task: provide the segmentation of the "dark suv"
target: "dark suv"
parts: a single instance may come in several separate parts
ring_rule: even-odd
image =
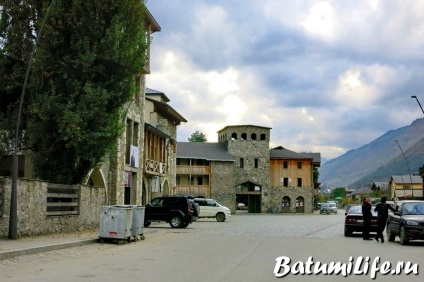
[[[149,226],[151,222],[159,222],[164,221],[170,224],[171,228],[184,228],[191,224],[195,218],[193,212],[192,204],[189,199],[185,196],[160,196],[152,199],[149,204],[146,205],[145,210],[144,226],[147,227]]]

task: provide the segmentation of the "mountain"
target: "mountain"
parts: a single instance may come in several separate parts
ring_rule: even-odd
[[[408,175],[410,170],[412,174],[418,172],[419,168],[424,165],[424,118],[416,120],[409,125],[398,129],[389,131],[372,142],[357,149],[352,150],[336,158],[324,163],[319,170],[320,175],[319,180],[322,188],[328,188],[332,189],[337,187],[360,188],[366,186],[371,186],[374,181],[388,181],[392,175]]]

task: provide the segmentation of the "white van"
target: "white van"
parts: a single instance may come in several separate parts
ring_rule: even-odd
[[[200,210],[200,212],[198,218],[215,218],[219,222],[224,222],[226,219],[231,217],[231,213],[230,209],[220,204],[214,200],[213,199],[201,198],[195,198],[194,201],[195,203],[199,204]]]

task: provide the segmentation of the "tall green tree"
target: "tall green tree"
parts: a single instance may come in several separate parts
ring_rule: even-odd
[[[193,142],[207,142],[207,139],[204,133],[203,133],[198,130],[197,130],[193,133],[192,134],[190,138],[188,138],[188,141]]]
[[[26,143],[31,145],[34,152],[34,165],[36,174],[42,179],[51,182],[73,184],[80,183],[91,169],[100,164],[105,156],[114,149],[123,129],[123,106],[130,101],[137,90],[135,80],[140,74],[147,61],[145,55],[148,45],[144,26],[146,9],[143,0],[90,0],[54,0],[53,4],[37,47],[25,101],[24,130]],[[31,1],[6,1],[3,7],[0,30],[3,47],[0,59],[0,68],[14,74],[5,78],[6,85],[0,86],[0,94],[7,93],[10,98],[8,107],[3,107],[3,119],[15,119],[17,93],[23,81],[23,70],[28,63],[28,53],[34,46],[34,40],[50,1],[35,0]],[[24,20],[25,24],[16,28],[15,23],[28,16],[30,20]],[[12,70],[16,66],[20,71]],[[20,48],[16,52],[13,48]]]
[[[344,198],[346,194],[346,190],[345,187],[339,187],[334,189],[333,188],[331,195],[332,198],[334,199],[339,197],[340,198]]]

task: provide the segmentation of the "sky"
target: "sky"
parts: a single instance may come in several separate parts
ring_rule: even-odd
[[[413,94],[424,106],[424,0],[375,0],[371,1],[331,0],[148,0],[146,6],[161,27],[161,31],[154,33],[151,48],[151,72],[146,79],[146,87],[163,92],[172,101],[168,103],[188,121],[178,126],[177,141],[186,141],[196,129],[205,134],[209,142],[217,142],[217,131],[229,125],[257,125],[271,128],[270,147],[282,146],[296,152],[319,152],[324,160],[334,158],[371,142],[388,131],[409,125],[416,119],[424,116]]]

